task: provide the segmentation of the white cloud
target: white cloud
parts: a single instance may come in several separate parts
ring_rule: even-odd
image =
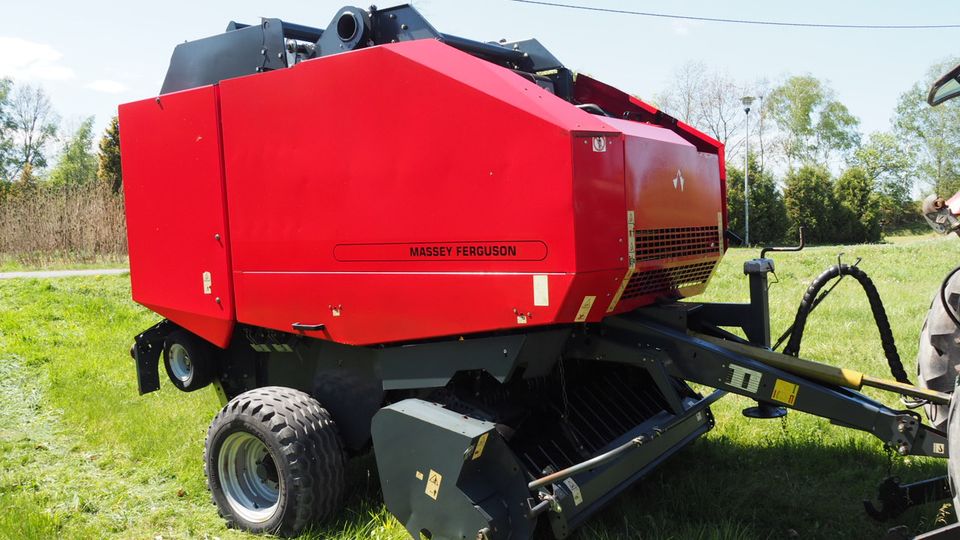
[[[90,82],[83,87],[96,91],[111,94],[117,94],[129,90],[127,86],[120,82],[112,80],[101,79]]]
[[[10,77],[16,80],[37,81],[50,81],[71,79],[75,76],[74,71],[61,63],[63,55],[49,44],[34,42],[18,38],[0,36],[0,77]]]

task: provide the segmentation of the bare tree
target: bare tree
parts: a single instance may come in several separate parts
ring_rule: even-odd
[[[688,124],[695,126],[699,115],[700,103],[699,97],[703,81],[707,75],[707,69],[705,63],[692,61],[684,64],[676,70],[670,87],[657,97],[658,107],[678,119]]]
[[[28,164],[33,172],[47,166],[46,153],[48,145],[56,138],[58,118],[49,99],[41,88],[25,85],[16,87],[9,105],[9,123],[13,132],[13,148],[11,162],[10,179],[16,179]]]
[[[709,70],[702,62],[687,62],[676,71],[670,88],[659,96],[659,105],[664,111],[704,132],[725,145],[727,160],[732,163],[738,163],[742,161],[744,125],[745,118],[740,99],[743,95],[743,86],[726,74],[718,71]]]

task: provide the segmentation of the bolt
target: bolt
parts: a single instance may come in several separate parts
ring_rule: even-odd
[[[903,456],[909,455],[908,454],[910,449],[908,445],[906,443],[902,443],[898,448],[898,453]]]
[[[898,425],[898,430],[901,434],[902,433],[906,431],[906,426],[902,423]]]
[[[217,304],[221,304],[221,298],[216,296],[215,301]]]
[[[400,30],[406,30],[408,29],[408,25],[406,24],[401,24],[400,28],[402,29]]]
[[[220,241],[221,239],[221,235],[219,233],[215,233],[214,238],[216,241]]]

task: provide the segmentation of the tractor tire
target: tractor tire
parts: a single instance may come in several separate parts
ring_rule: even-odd
[[[213,501],[229,527],[255,533],[267,533],[283,536],[296,536],[307,526],[331,516],[340,508],[345,485],[345,462],[341,439],[331,417],[318,401],[305,393],[285,387],[263,387],[246,392],[232,399],[214,419],[208,431],[204,456],[204,467]]]
[[[919,385],[925,388],[947,393],[953,393],[956,384],[960,362],[960,330],[947,314],[941,301],[939,289],[932,302],[921,331],[917,360]],[[932,427],[941,430],[947,430],[949,405],[927,404],[925,410]],[[955,311],[960,305],[960,274],[956,274],[948,283],[946,291],[947,302]]]
[[[951,399],[948,409],[947,442],[948,440],[948,480],[953,498],[953,505],[955,509],[960,507],[960,475],[960,451],[955,450],[960,448],[960,409],[960,395],[954,394]]]
[[[214,379],[213,352],[212,345],[190,332],[181,329],[171,333],[164,341],[163,364],[170,380],[179,390],[186,392],[192,392],[208,386]]]

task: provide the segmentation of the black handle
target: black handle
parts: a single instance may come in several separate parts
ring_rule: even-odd
[[[304,331],[317,331],[325,329],[325,324],[321,323],[317,324],[309,324],[301,323],[297,322],[292,324],[293,330]]]

